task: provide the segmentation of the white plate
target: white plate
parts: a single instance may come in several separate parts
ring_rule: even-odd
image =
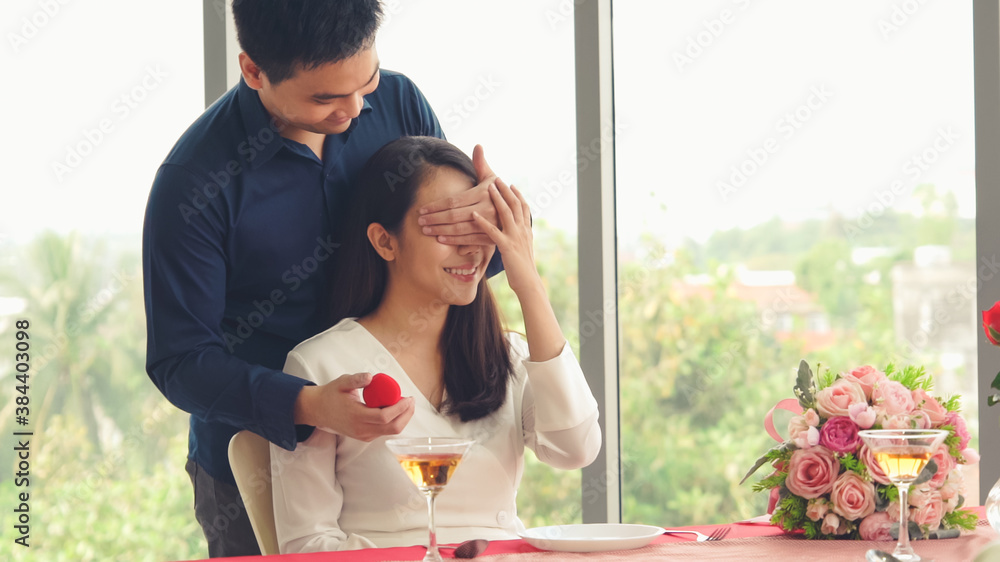
[[[530,528],[518,534],[525,541],[539,549],[569,552],[594,552],[631,549],[646,546],[663,533],[664,529],[656,526],[627,524],[576,524]]]

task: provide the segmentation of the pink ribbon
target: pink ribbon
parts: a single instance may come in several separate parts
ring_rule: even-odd
[[[785,441],[776,429],[773,422],[773,414],[776,409],[781,409],[791,412],[796,415],[801,415],[804,411],[799,403],[797,399],[784,399],[779,402],[769,410],[764,419],[764,426],[768,434],[774,439],[779,442]]]

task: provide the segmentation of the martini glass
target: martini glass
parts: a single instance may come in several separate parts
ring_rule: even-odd
[[[915,481],[931,457],[950,432],[942,430],[890,429],[863,430],[858,433],[867,445],[885,474],[897,487],[899,491],[900,521],[898,542],[893,554],[898,560],[911,562],[921,560],[909,544],[909,538],[907,518],[908,506],[908,490],[911,483]]]
[[[442,561],[437,545],[435,523],[435,498],[446,486],[455,470],[475,440],[456,438],[422,437],[390,439],[386,441],[386,446],[396,457],[398,462],[416,486],[427,497],[428,513],[429,544],[423,562]]]

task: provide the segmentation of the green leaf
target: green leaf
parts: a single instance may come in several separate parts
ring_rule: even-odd
[[[953,395],[944,400],[939,400],[939,402],[947,411],[952,412],[957,412],[961,410],[961,397],[957,395]]]
[[[968,530],[975,530],[978,522],[978,516],[973,512],[956,508],[955,510],[944,514],[942,518],[942,526],[946,528],[960,528]]]
[[[800,405],[804,409],[808,409],[814,406],[815,402],[814,396],[816,389],[812,371],[805,360],[800,360],[796,382],[793,391]]]
[[[995,341],[1000,342],[1000,332],[999,332],[991,326],[987,326],[987,330],[988,330],[991,337],[992,337],[992,341]]]
[[[816,521],[806,520],[802,526],[806,539],[830,538],[831,537],[826,537],[822,534],[821,529],[822,524],[821,521]]]
[[[876,511],[884,511],[887,509],[890,502],[885,496],[884,494],[880,493],[881,488],[883,488],[886,486],[879,484],[875,483],[876,493],[875,495]]]
[[[961,458],[961,451],[959,448],[961,441],[955,430],[953,425],[947,424],[949,425],[942,425],[939,429],[944,430],[949,432],[949,435],[945,439],[943,443],[948,449],[950,455],[957,458]]]
[[[927,463],[916,479],[913,481],[911,485],[918,485],[931,480],[937,472],[938,466],[935,460],[931,458]]]
[[[782,496],[775,509],[775,512],[772,518],[772,522],[777,524],[787,531],[794,531],[798,529],[804,529],[807,524],[812,522],[805,515],[808,502],[806,499],[789,493]]]
[[[893,485],[889,486],[879,485],[876,486],[877,494],[883,498],[884,498],[887,503],[898,501],[899,497],[899,492],[897,487]]]
[[[784,472],[779,472],[763,479],[756,484],[752,488],[754,492],[760,492],[784,485],[786,479],[788,474]]]
[[[833,385],[840,376],[839,374],[833,372],[828,369],[821,369],[818,364],[817,370],[820,371],[818,375],[819,381],[819,388],[824,389]]]
[[[739,484],[741,485],[762,466],[769,461],[777,460],[782,457],[789,451],[789,444],[785,442],[774,447],[766,452],[756,460],[754,464],[741,480]]]
[[[1000,372],[998,372],[991,384],[992,389],[1000,390]]]
[[[863,462],[852,454],[847,454],[839,458],[840,463],[844,470],[854,472],[863,478],[867,478],[867,470]]]
[[[897,381],[910,390],[921,389],[928,391],[932,390],[933,386],[933,378],[928,374],[923,366],[906,366],[900,371],[895,371],[894,366],[890,364],[886,369],[886,374],[889,379]]]

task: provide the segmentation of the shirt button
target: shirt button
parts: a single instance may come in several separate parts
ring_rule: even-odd
[[[500,510],[497,515],[496,520],[499,525],[507,525],[509,517],[506,511]]]

